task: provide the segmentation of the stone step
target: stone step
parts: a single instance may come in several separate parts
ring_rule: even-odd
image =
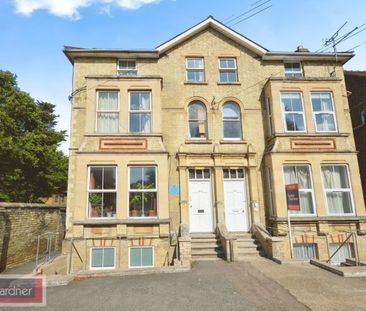
[[[220,243],[222,242],[218,239],[191,239],[191,244],[204,243]]]
[[[223,254],[223,252],[222,248],[217,248],[209,249],[205,248],[207,249],[192,249],[191,251],[191,255],[193,256],[197,255],[200,256],[210,256],[212,255],[217,256]]]
[[[218,257],[194,257],[196,258],[192,258],[193,263],[194,262],[203,261],[220,261],[224,260],[224,258]]]
[[[261,252],[261,250],[257,250],[256,248],[248,248],[242,249],[244,248],[240,248],[239,247],[238,252],[240,255],[243,254],[253,254]]]
[[[191,243],[191,248],[194,249],[202,249],[208,248],[206,249],[216,248],[220,248],[222,247],[221,243],[215,241],[215,242],[196,243]]]
[[[190,235],[191,239],[201,239],[210,238],[208,239],[212,238],[216,239],[217,238],[216,234],[212,233],[191,233]]]
[[[244,241],[238,240],[237,243],[238,247],[256,247],[260,244],[256,241]]]

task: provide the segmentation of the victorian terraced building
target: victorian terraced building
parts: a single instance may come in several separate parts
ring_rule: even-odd
[[[73,82],[70,163],[65,245],[64,250],[72,253],[69,271],[101,269],[125,270],[129,268],[158,267],[180,262],[187,264],[193,259],[222,257],[233,261],[258,254],[248,232],[254,232],[261,242],[264,253],[269,257],[290,258],[285,189],[286,184],[299,184],[300,211],[291,212],[293,258],[317,257],[324,261],[353,232],[336,257],[340,260],[356,253],[366,260],[366,239],[366,217],[342,67],[354,54],[350,53],[312,53],[300,47],[294,52],[271,52],[212,18],[208,18],[152,50],[89,49],[65,47],[64,52],[73,66]]]

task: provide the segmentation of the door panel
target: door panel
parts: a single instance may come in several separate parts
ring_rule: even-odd
[[[245,187],[245,180],[234,180],[228,179],[224,181],[224,186],[225,208],[225,216],[227,229],[229,232],[242,231],[249,231],[248,220],[247,201]]]
[[[212,208],[211,185],[211,180],[204,180],[200,181],[190,180],[189,183],[189,198],[190,220],[190,232],[213,232],[213,221]]]

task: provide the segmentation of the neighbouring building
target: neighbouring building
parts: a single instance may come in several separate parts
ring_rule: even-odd
[[[347,90],[350,92],[348,98],[349,103],[352,122],[356,147],[358,154],[358,158],[364,198],[366,194],[366,71],[345,71],[345,79]]]
[[[293,253],[296,258],[317,257],[323,261],[353,233],[336,257],[340,260],[357,252],[366,260],[366,216],[342,66],[353,57],[353,53],[313,53],[300,46],[295,52],[272,52],[222,24],[210,16],[198,24],[151,50],[92,49],[65,46],[64,52],[73,66],[72,119],[66,226],[67,230],[63,249],[73,254],[69,271],[101,269],[125,270],[129,268],[158,267],[170,264],[176,258],[187,264],[191,259],[221,257],[237,260],[258,252],[249,247],[251,240],[247,233],[258,225],[266,226],[268,231],[282,240],[277,257],[290,258],[285,191],[286,184],[299,185],[300,211],[291,212]]]

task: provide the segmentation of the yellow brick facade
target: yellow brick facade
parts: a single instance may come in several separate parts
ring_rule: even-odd
[[[95,247],[110,247],[115,249],[115,270],[129,269],[129,246],[152,246],[154,250],[154,267],[171,264],[177,255],[174,234],[180,235],[181,257],[190,258],[189,230],[190,218],[189,169],[209,169],[211,176],[213,233],[220,226],[226,226],[224,180],[223,172],[227,169],[244,169],[248,227],[257,224],[267,225],[274,234],[284,237],[282,258],[290,257],[287,239],[286,205],[284,190],[283,165],[290,163],[311,165],[316,209],[315,216],[293,219],[294,243],[316,242],[320,260],[327,257],[326,239],[343,241],[345,231],[358,231],[359,246],[366,243],[364,239],[366,215],[363,201],[341,62],[335,64],[333,58],[312,57],[299,53],[272,55],[252,42],[236,40],[235,35],[210,17],[192,34],[188,31],[183,39],[174,42],[162,53],[158,48],[152,51],[92,50],[66,48],[65,52],[74,66],[69,181],[67,211],[67,230],[64,250],[73,253],[70,271],[90,269],[90,248]],[[319,167],[324,163],[343,163],[349,168],[355,212],[352,216],[328,217]],[[88,170],[90,166],[116,166],[117,193],[116,215],[110,219],[91,219],[88,215]],[[134,166],[153,166],[157,168],[157,194],[158,214],[151,218],[138,219],[129,217],[128,168]],[[316,133],[312,116],[310,91],[330,91],[333,95],[337,125],[337,133]],[[281,90],[302,92],[307,132],[300,135],[285,133],[280,97]],[[113,90],[119,92],[119,128],[117,133],[101,133],[96,131],[96,111],[97,91]],[[129,133],[128,91],[151,91],[151,132],[146,134]],[[193,101],[200,101],[207,110],[207,140],[189,139],[188,106]],[[229,101],[235,102],[240,109],[242,139],[231,141],[223,138],[223,105]],[[218,59],[222,56],[236,59],[238,81],[233,83],[219,83]],[[200,57],[204,59],[205,82],[200,83],[186,82],[186,57]],[[294,150],[290,142],[294,139],[326,140],[334,149],[324,151],[318,149]],[[284,63],[285,59],[302,63],[305,79],[284,79]],[[117,74],[118,59],[136,60],[137,77],[124,77]],[[126,144],[130,141],[145,144],[145,148],[101,149],[101,143],[110,140]],[[272,209],[269,203],[269,189],[266,177],[266,168],[272,169]],[[272,108],[272,134],[268,135],[266,97]],[[365,259],[366,253],[359,252]]]

